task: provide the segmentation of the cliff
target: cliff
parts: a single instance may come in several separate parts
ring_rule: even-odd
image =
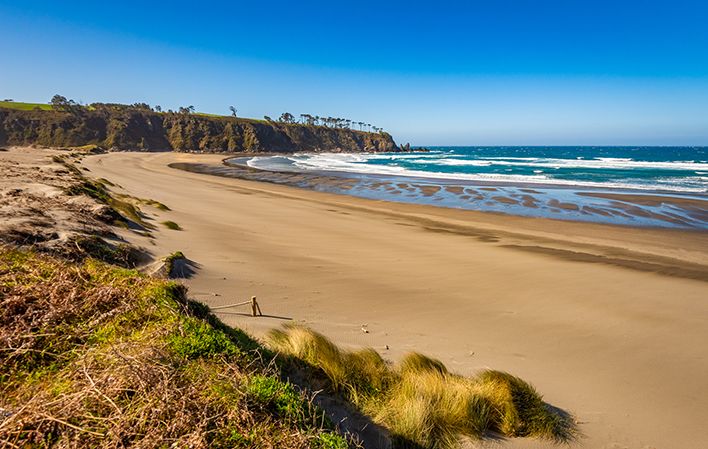
[[[97,109],[81,108],[72,111],[42,110],[21,110],[0,108],[0,145],[35,145],[51,147],[81,146],[93,144],[116,150],[143,151],[235,152],[387,152],[400,150],[388,133],[374,133],[331,127],[274,122],[228,117],[178,113],[162,113],[128,107],[122,108],[105,107]]]

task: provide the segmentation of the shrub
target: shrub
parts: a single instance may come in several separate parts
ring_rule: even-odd
[[[338,435],[333,433],[320,433],[315,439],[312,443],[313,449],[348,449],[349,445],[347,443],[345,439]]]
[[[215,329],[206,322],[197,318],[191,317],[186,317],[182,319],[177,328],[168,338],[168,342],[172,351],[179,356],[191,359],[198,358],[205,358],[221,356],[230,357],[239,354],[239,349],[227,335],[219,330]]]
[[[245,393],[247,400],[265,409],[279,417],[301,426],[311,422],[322,421],[324,417],[317,407],[305,400],[303,396],[295,390],[291,384],[282,382],[273,376],[255,375],[250,377],[245,386]]]

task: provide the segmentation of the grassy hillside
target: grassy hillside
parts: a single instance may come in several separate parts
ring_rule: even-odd
[[[48,104],[36,103],[29,103],[4,101],[0,101],[0,108],[5,108],[10,109],[27,111],[36,109],[45,110],[53,110],[52,106]]]
[[[11,101],[0,101],[0,108],[26,111],[40,109],[50,111],[55,109],[51,104],[43,103],[31,103]],[[194,112],[193,115],[208,117],[229,117],[224,115],[199,112]],[[242,120],[246,120],[256,122],[266,123],[265,120],[245,118],[239,118]],[[85,106],[88,110],[92,110],[96,108],[90,106]]]
[[[346,448],[347,442],[333,431],[321,411],[310,402],[308,396],[282,380],[277,369],[268,367],[269,352],[238,330],[224,326],[201,305],[186,300],[184,287],[92,260],[76,264],[12,249],[0,248],[0,343],[0,440],[3,446],[66,447],[159,447],[235,447]]]
[[[5,107],[0,103],[0,145],[36,145],[50,147],[74,147],[92,144],[111,149],[134,151],[249,152],[345,151],[350,152],[373,151],[395,151],[399,149],[389,134],[358,131],[349,129],[291,123],[286,123],[194,113],[155,112],[149,109],[123,105],[94,105],[87,107],[72,105],[63,110],[54,110],[48,105],[35,105],[41,108],[36,110],[33,104],[4,102]]]

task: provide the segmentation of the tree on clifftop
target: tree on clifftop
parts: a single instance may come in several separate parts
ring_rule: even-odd
[[[58,109],[65,106],[69,104],[69,102],[66,97],[65,97],[58,94],[54,95],[50,101],[50,103],[53,107]]]
[[[280,121],[284,123],[294,123],[294,116],[288,112],[285,112],[280,116],[279,121]]]
[[[69,100],[65,97],[57,94],[52,97],[50,101],[51,106],[52,104],[53,109],[61,111],[72,112],[76,111],[80,106],[73,100]]]
[[[302,117],[302,122],[307,124],[308,125],[315,125],[317,120],[319,119],[319,117],[315,117],[309,114],[300,114],[301,119]]]

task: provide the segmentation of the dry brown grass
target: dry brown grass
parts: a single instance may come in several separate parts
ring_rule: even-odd
[[[0,447],[186,447],[197,448],[220,447],[347,448],[343,438],[323,428],[324,417],[305,394],[280,380],[275,367],[266,368],[267,353],[240,331],[225,327],[202,306],[186,301],[182,286],[141,276],[136,271],[119,269],[91,260],[80,265],[0,247]]]
[[[478,439],[495,434],[509,437],[528,436],[568,443],[576,437],[577,429],[572,417],[547,405],[533,387],[521,379],[503,372],[486,370],[473,377],[466,377],[450,373],[440,361],[415,353],[408,354],[395,366],[390,366],[374,351],[369,349],[352,352],[342,350],[321,334],[300,326],[290,326],[271,332],[269,341],[272,348],[297,362],[304,361],[326,377],[332,390],[342,393],[390,431],[397,447],[457,448],[462,437]]]

